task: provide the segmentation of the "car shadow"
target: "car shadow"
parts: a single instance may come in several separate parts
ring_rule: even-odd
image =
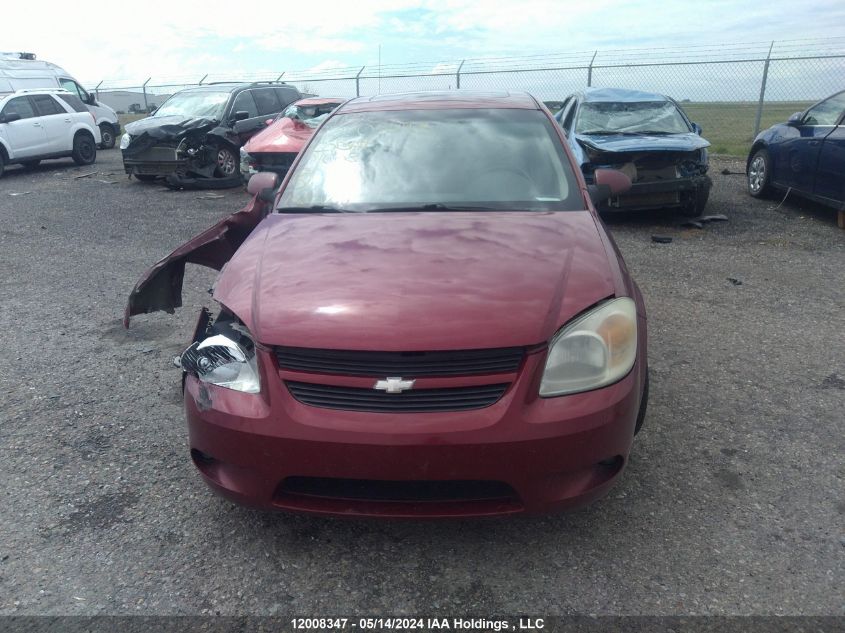
[[[2,177],[0,177],[0,183],[8,179],[12,179],[35,175],[44,174],[52,171],[59,170],[65,171],[69,168],[77,168],[78,170],[84,168],[96,168],[96,162],[90,165],[86,165],[81,167],[74,162],[71,158],[43,160],[39,165],[32,167],[27,167],[17,164],[7,164]]]

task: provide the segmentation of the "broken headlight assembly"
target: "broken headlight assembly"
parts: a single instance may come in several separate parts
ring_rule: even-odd
[[[124,150],[128,148],[131,142],[132,138],[129,133],[124,133],[121,138],[119,146],[120,150]]]
[[[256,393],[260,392],[260,382],[254,342],[245,327],[239,323],[227,320],[221,317],[210,330],[207,338],[193,343],[179,358],[179,363],[183,371],[197,376],[200,381],[241,392]]]
[[[632,368],[636,358],[637,340],[636,305],[632,299],[623,297],[604,302],[563,327],[551,341],[540,388],[540,397],[558,396],[597,389],[621,380]]]

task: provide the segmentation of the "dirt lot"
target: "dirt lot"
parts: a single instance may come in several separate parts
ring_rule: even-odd
[[[48,161],[31,173],[12,167],[0,181],[0,327],[3,331],[0,414],[0,474],[3,509],[0,515],[0,614],[323,614],[383,613],[845,614],[841,590],[845,579],[843,411],[845,407],[845,232],[836,228],[833,212],[799,200],[757,201],[745,195],[742,175],[719,175],[722,168],[741,171],[741,162],[716,161],[710,212],[727,214],[729,222],[682,230],[670,213],[652,213],[611,219],[610,226],[645,296],[650,316],[651,407],[624,478],[606,499],[575,514],[529,519],[435,523],[326,520],[244,510],[210,494],[189,462],[174,355],[182,351],[215,274],[189,266],[184,307],[174,315],[143,315],[125,332],[119,322],[127,294],[143,270],[186,239],[243,204],[246,195],[237,189],[215,199],[126,180],[115,150],[100,152],[93,177],[68,161]],[[652,243],[655,233],[674,236],[672,244]]]

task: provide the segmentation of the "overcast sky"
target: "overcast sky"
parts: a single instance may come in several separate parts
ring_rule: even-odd
[[[845,2],[841,0],[772,0],[762,3],[697,0],[558,1],[544,0],[360,0],[304,2],[219,2],[184,0],[81,4],[46,0],[36,3],[4,2],[2,49],[34,52],[40,58],[59,64],[87,83],[101,79],[142,81],[148,77],[201,76],[209,72],[221,75],[376,64],[380,43],[384,64],[437,61],[477,57],[620,48],[667,47],[838,36],[845,36]]]

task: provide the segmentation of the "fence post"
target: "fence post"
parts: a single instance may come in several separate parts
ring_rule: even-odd
[[[94,90],[95,94],[97,100],[99,100],[99,88],[103,82],[105,80],[101,80],[97,85]]]
[[[202,86],[204,81],[208,76],[208,74],[205,74],[202,79],[201,78],[198,84],[198,85]]]
[[[142,87],[144,102],[144,106],[145,112],[147,112],[149,108],[148,107],[148,102],[147,98],[146,87],[148,83],[151,79],[151,77],[150,77],[143,83]]]
[[[592,87],[592,82],[593,64],[597,54],[597,49],[591,59],[590,63],[588,67],[587,87]]]
[[[356,97],[360,97],[360,76],[364,70],[365,68],[366,67],[361,67],[361,68],[358,72],[355,77],[356,93]]]
[[[457,69],[456,74],[456,89],[460,89],[461,87],[460,81],[461,77],[461,70],[466,60],[462,60]]]
[[[756,114],[753,138],[756,137],[760,130],[762,111],[764,100],[771,54],[774,42],[772,40],[764,65],[760,92]]]
[[[284,76],[286,71],[284,71],[276,78],[275,82],[279,82],[283,76]]]

